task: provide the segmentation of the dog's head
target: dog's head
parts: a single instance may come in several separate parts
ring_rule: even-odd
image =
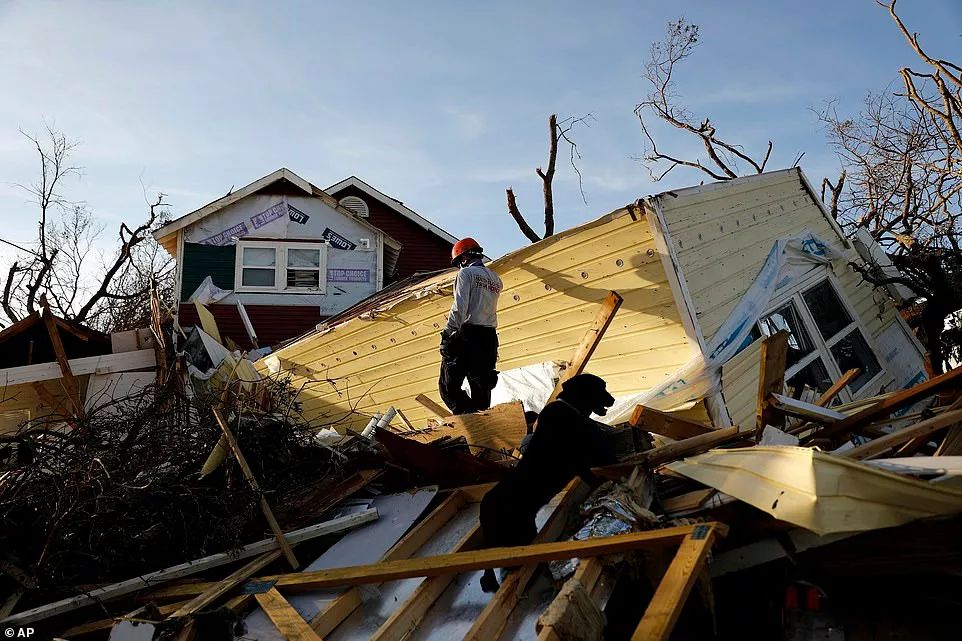
[[[581,374],[573,377],[562,384],[562,390],[559,397],[588,413],[594,413],[600,416],[605,415],[609,407],[614,404],[614,398],[606,389],[606,382],[599,377],[591,374]]]

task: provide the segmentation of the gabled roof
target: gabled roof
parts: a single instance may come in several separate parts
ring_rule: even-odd
[[[272,173],[209,203],[201,208],[177,218],[154,232],[153,236],[171,255],[176,256],[176,232],[244,198],[278,183],[286,183],[306,195],[319,198],[327,205],[342,214],[355,220],[375,232],[383,235],[386,244],[396,249],[400,249],[400,243],[381,230],[363,220],[356,217],[352,211],[338,204],[337,200],[321,189],[300,177],[287,168],[280,168]]]
[[[327,188],[327,193],[332,194],[338,192],[347,187],[352,186],[356,188],[395,211],[401,214],[422,228],[453,244],[457,242],[457,238],[404,205],[402,202],[387,195],[357,177],[353,175]]]

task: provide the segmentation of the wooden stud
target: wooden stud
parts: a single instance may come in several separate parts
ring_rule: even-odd
[[[320,637],[314,632],[308,624],[279,592],[273,587],[267,591],[253,596],[286,641],[322,641]]]
[[[440,418],[446,418],[452,415],[451,412],[423,394],[420,394],[415,397],[416,401]]]
[[[558,560],[617,554],[650,547],[675,544],[692,532],[692,526],[681,526],[646,532],[634,533],[572,541],[556,542],[488,549],[317,571],[266,577],[263,580],[275,580],[278,587],[303,591],[351,585],[371,584],[417,577],[433,576],[502,567],[535,564]],[[720,524],[714,524],[718,528],[725,528]]]
[[[841,454],[849,458],[862,459],[877,455],[920,436],[926,436],[945,428],[962,423],[962,409],[953,409],[961,403],[956,402],[951,410],[884,436],[875,439],[855,448],[846,451]]]
[[[830,402],[862,371],[858,368],[854,368],[847,371],[827,390],[816,400],[815,404],[822,407],[827,407]]]
[[[680,440],[693,437],[712,432],[713,428],[665,412],[641,405],[637,405],[629,422],[631,426],[654,434],[658,434],[676,440]]]
[[[962,367],[956,367],[950,371],[912,387],[887,396],[878,402],[834,424],[824,427],[802,440],[802,444],[807,444],[816,438],[839,437],[844,437],[879,418],[888,416],[902,407],[912,404],[937,392],[949,388],[957,388],[962,386]]]
[[[776,393],[770,395],[768,400],[770,407],[777,411],[787,415],[825,424],[835,423],[848,417],[843,413],[832,409],[809,403],[780,394]]]
[[[466,503],[464,496],[456,490],[422,520],[383,555],[380,561],[387,561],[410,558],[434,536],[447,522],[451,520]],[[332,600],[329,605],[312,619],[311,626],[321,637],[327,636],[361,604],[361,594],[357,588],[350,588]]]
[[[407,418],[404,414],[402,410],[396,409],[397,414],[405,425],[409,431],[416,431],[416,429],[413,425]]]
[[[688,596],[701,573],[716,535],[724,533],[709,525],[705,527],[698,527],[686,536],[657,589],[632,637],[632,641],[668,641]]]
[[[64,385],[67,391],[68,397],[73,405],[76,418],[83,419],[84,409],[77,381],[72,371],[54,318],[50,310],[46,297],[42,295],[40,301],[43,308],[42,318],[52,345],[57,362],[60,368]]]
[[[500,638],[510,615],[519,602],[524,592],[534,577],[538,566],[530,565],[511,572],[477,618],[469,631],[464,637],[465,641],[483,641]],[[542,543],[557,540],[562,534],[567,521],[572,512],[580,506],[590,493],[590,487],[577,478],[567,487],[562,499],[536,537],[534,543]]]
[[[432,606],[455,578],[455,574],[446,574],[428,578],[421,582],[411,595],[400,605],[396,608],[389,618],[385,620],[371,638],[371,641],[399,641],[407,636],[423,619]],[[475,524],[453,548],[453,553],[463,553],[477,548],[481,541],[480,525]]]
[[[258,572],[280,558],[281,550],[273,550],[257,557],[222,580],[218,582],[187,603],[183,607],[171,614],[171,618],[186,617],[214,603],[228,592],[241,584]]]
[[[243,454],[233,434],[218,407],[213,407],[212,411],[243,473],[253,489],[259,496],[261,509],[276,539],[277,543],[291,567],[296,570],[299,566],[299,562],[295,556],[258,484],[256,479]]]
[[[784,385],[784,378],[787,356],[789,332],[782,330],[768,337],[762,342],[760,354],[760,370],[756,409],[755,437],[756,442],[760,440],[766,424],[778,427],[778,421],[770,400],[770,395],[783,393]]]
[[[736,439],[749,436],[754,430],[750,428],[734,426],[710,431],[712,432],[668,444],[627,457],[620,463],[614,465],[592,469],[593,472],[606,478],[619,478],[624,475],[631,473],[636,466],[643,465],[650,467],[656,467],[665,463],[685,457],[703,452],[714,447]]]
[[[615,315],[623,302],[623,298],[616,292],[609,291],[602,304],[591,326],[585,335],[575,354],[571,363],[560,376],[559,381],[548,400],[549,403],[557,398],[563,383],[574,376],[583,373],[587,364],[611,323]]]

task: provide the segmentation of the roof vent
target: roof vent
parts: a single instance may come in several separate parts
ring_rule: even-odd
[[[358,196],[348,196],[339,200],[340,205],[350,210],[360,217],[369,217],[369,208],[366,202]]]

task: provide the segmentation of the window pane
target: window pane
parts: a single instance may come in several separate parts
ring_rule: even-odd
[[[244,268],[242,271],[242,286],[267,287],[275,287],[275,271],[271,269]]]
[[[313,269],[309,270],[305,269],[287,269],[287,288],[305,288],[318,289],[320,285],[320,274],[319,270]]]
[[[781,330],[789,330],[788,350],[786,367],[790,367],[796,363],[802,358],[813,351],[814,347],[792,303],[790,303],[759,321],[759,326],[764,336],[770,336]]]
[[[851,317],[828,281],[825,281],[803,294],[805,302],[815,320],[822,337],[827,340],[833,337],[852,322]]]
[[[275,248],[265,247],[245,247],[243,250],[243,266],[273,266],[276,264],[275,259]]]
[[[841,372],[845,372],[854,368],[858,368],[862,371],[849,385],[850,390],[857,391],[880,372],[880,366],[860,330],[855,329],[834,345],[831,349],[832,354],[836,361]]]
[[[316,268],[320,266],[320,250],[314,249],[288,249],[287,254],[288,267],[312,267]]]
[[[829,389],[833,382],[824,365],[821,358],[816,358],[786,381],[787,394],[794,398],[799,398],[813,403],[815,399],[810,399],[803,395],[806,387],[815,391],[816,397]]]

